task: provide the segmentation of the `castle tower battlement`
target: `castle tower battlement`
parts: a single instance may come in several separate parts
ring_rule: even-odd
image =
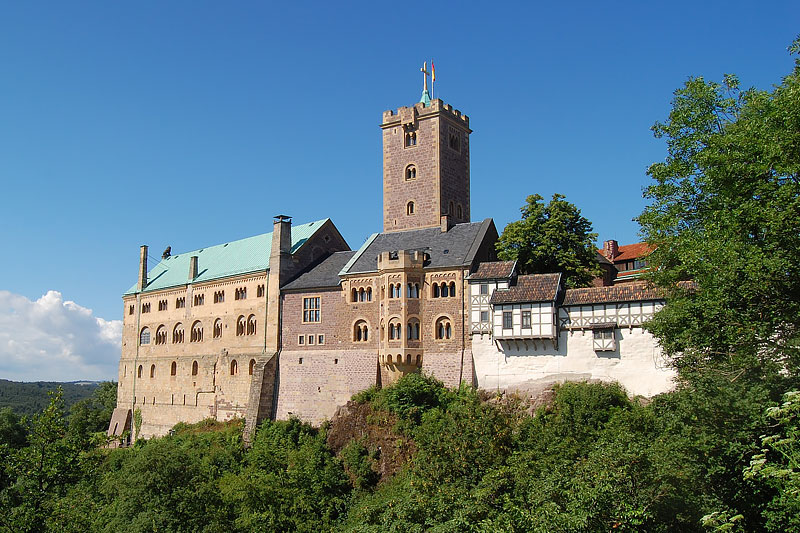
[[[409,107],[401,107],[394,111],[388,110],[383,113],[381,126],[383,139],[383,232],[391,232],[441,226],[441,215],[448,215],[452,225],[470,221],[470,176],[469,137],[471,133],[468,116],[439,99],[434,99],[427,105],[421,102]]]

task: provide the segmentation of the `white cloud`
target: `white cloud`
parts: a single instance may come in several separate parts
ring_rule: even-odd
[[[0,378],[21,381],[59,381],[116,379],[121,347],[122,321],[116,320],[109,321],[93,316],[92,310],[83,307],[71,301],[64,301],[60,292],[51,291],[35,301],[8,291],[0,290]]]

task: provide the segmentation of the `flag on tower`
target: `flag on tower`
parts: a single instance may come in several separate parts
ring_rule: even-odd
[[[432,81],[435,81],[435,69],[434,64],[432,59],[431,65],[432,77]]]

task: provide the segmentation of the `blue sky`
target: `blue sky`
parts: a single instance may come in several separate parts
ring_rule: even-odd
[[[354,249],[381,226],[381,112],[417,102],[421,91],[420,63],[435,58],[438,96],[471,117],[472,219],[494,218],[499,230],[516,218],[527,194],[565,194],[593,223],[600,240],[614,238],[625,244],[639,239],[633,218],[642,211],[646,166],[665,157],[664,143],[651,137],[650,126],[667,115],[672,94],[690,75],[719,80],[725,72],[737,73],[745,86],[768,88],[789,72],[794,62],[785,49],[800,31],[800,9],[795,2],[609,2],[533,3],[175,2],[5,2],[0,7],[0,176],[2,186],[0,288],[34,303],[50,291],[108,321],[122,318],[121,293],[135,282],[139,244],[149,244],[154,258],[169,244],[175,253],[270,231],[273,214],[286,213],[300,223],[330,216]]]

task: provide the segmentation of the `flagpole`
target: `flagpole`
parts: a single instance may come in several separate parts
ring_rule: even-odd
[[[432,71],[431,98],[435,100],[435,71],[433,59],[432,58],[431,64],[432,62]]]

